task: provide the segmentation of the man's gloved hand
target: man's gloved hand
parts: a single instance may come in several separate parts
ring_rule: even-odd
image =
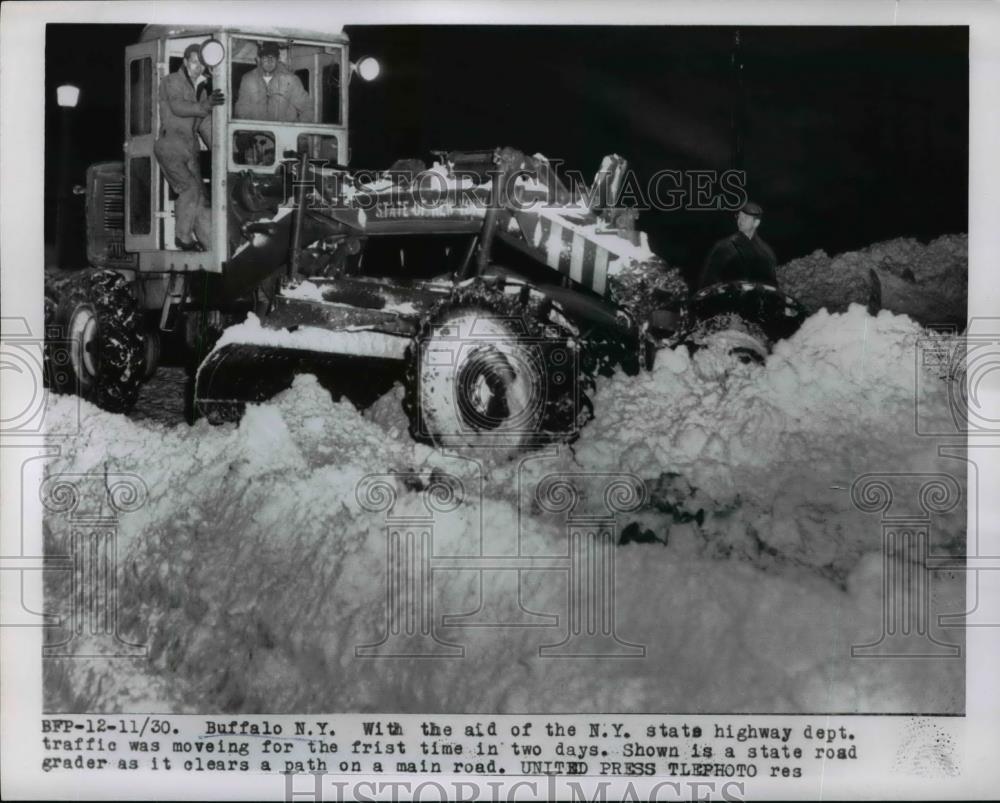
[[[225,96],[221,90],[216,89],[201,99],[202,107],[207,110],[214,106],[222,105],[225,101]]]

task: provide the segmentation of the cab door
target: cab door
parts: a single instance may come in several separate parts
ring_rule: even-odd
[[[131,252],[156,250],[160,248],[156,189],[159,185],[159,169],[153,150],[159,123],[157,98],[160,69],[160,40],[155,40],[126,47],[125,92],[125,249]]]

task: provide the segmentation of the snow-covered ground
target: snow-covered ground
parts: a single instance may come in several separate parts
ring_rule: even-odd
[[[45,666],[48,711],[364,711],[961,712],[964,708],[964,660],[851,658],[851,646],[876,641],[882,632],[882,546],[880,517],[854,508],[851,483],[867,472],[944,472],[965,486],[964,463],[937,455],[938,440],[914,435],[914,404],[926,415],[948,420],[948,384],[914,358],[923,330],[909,318],[853,306],[844,314],[817,313],[761,367],[739,366],[727,373],[683,348],[661,352],[650,374],[602,379],[594,397],[596,415],[573,444],[505,463],[450,456],[411,441],[396,391],[363,415],[346,402],[334,403],[312,377],[299,377],[291,390],[249,411],[239,425],[168,425],[112,415],[84,403],[81,432],[49,465],[49,473],[131,472],[141,476],[150,494],[139,511],[122,515],[119,528],[120,628],[129,640],[149,644],[149,659],[49,659]],[[433,572],[433,624],[439,641],[464,646],[463,658],[357,657],[356,647],[380,641],[386,633],[387,514],[365,490],[379,472],[396,493],[392,516],[414,519],[429,514],[423,489],[449,474],[460,483],[454,503],[440,499],[432,520],[434,556],[566,556],[567,514],[542,510],[535,491],[551,474],[567,475],[590,511],[606,475],[631,474],[644,480],[649,500],[641,510],[617,515],[615,526],[629,541],[615,548],[615,627],[621,641],[645,646],[644,658],[539,658],[539,646],[562,642],[567,626],[567,562],[521,573],[519,607],[509,571],[439,568]],[[961,631],[937,629],[936,614],[964,611],[964,579],[957,573],[935,572],[931,581],[933,632],[941,641],[962,644]],[[964,504],[931,522],[932,547],[938,553],[964,551]],[[440,618],[479,610],[479,621],[544,625],[536,613],[558,616],[550,626],[461,627]],[[65,552],[70,530],[65,518],[51,515],[46,526],[47,550]],[[76,400],[54,396],[46,412],[54,431],[76,414]],[[52,581],[48,594],[68,598],[68,582]]]

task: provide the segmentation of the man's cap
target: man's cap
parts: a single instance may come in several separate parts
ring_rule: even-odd
[[[190,56],[193,53],[197,54],[200,59],[201,51],[201,46],[198,44],[191,44],[186,47],[182,58],[186,61]]]
[[[262,58],[265,56],[270,56],[279,57],[280,53],[280,49],[278,43],[273,41],[265,41],[260,46],[258,50],[258,56]]]
[[[756,217],[762,217],[763,213],[762,207],[758,204],[748,200],[741,209],[740,211],[746,214]]]

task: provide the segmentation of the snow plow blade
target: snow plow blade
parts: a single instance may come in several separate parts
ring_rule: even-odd
[[[315,277],[310,280],[315,298],[298,298],[279,295],[263,322],[251,315],[246,322],[228,328],[216,346],[199,367],[195,383],[195,413],[215,422],[238,420],[248,403],[261,403],[291,386],[296,374],[313,374],[335,399],[346,398],[363,410],[386,392],[404,375],[404,358],[421,319],[450,290],[450,285],[423,284],[390,287],[383,282],[348,278],[330,279]]]
[[[248,404],[263,402],[291,386],[296,374],[313,374],[336,400],[346,398],[363,410],[390,389],[395,381],[402,379],[403,363],[398,359],[319,352],[293,348],[242,343],[230,343],[214,350],[199,367],[195,383],[195,413],[214,423],[239,420]],[[359,376],[365,376],[366,382],[357,382]]]

